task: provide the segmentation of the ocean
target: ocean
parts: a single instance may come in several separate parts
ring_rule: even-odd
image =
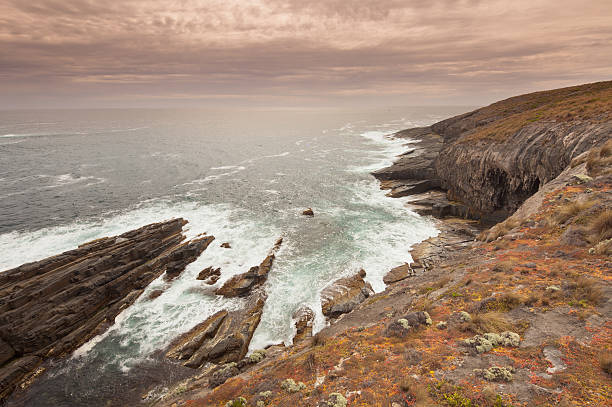
[[[223,275],[215,286],[261,262],[278,237],[284,240],[265,286],[268,296],[262,319],[251,343],[250,350],[284,342],[289,345],[294,333],[291,314],[304,304],[316,311],[315,332],[326,326],[320,308],[320,291],[331,282],[364,268],[375,291],[384,291],[383,276],[393,267],[410,261],[409,247],[437,233],[432,221],[407,210],[404,199],[388,199],[369,172],[388,165],[408,148],[406,141],[384,137],[398,130],[426,125],[469,109],[465,107],[384,108],[380,109],[265,110],[261,109],[170,109],[0,111],[0,271],[56,254],[99,237],[118,234],[148,224],[179,216],[188,220],[188,238],[203,232],[216,236],[214,243],[174,281],[155,280],[132,306],[125,310],[107,332],[91,340],[67,359],[51,363],[26,394],[11,402],[15,405],[50,406],[105,406],[137,399],[147,386],[158,386],[161,392],[169,380],[186,373],[184,369],[172,370],[159,354],[171,340],[219,310],[242,307],[242,300],[217,297],[195,276],[206,266],[220,267]],[[163,289],[163,294],[152,301],[144,301],[149,291]],[[309,206],[315,211],[313,219],[300,214]],[[221,242],[230,242],[231,249],[220,248]]]

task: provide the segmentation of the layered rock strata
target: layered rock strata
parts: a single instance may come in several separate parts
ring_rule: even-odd
[[[181,228],[187,223],[184,219],[173,219],[168,221],[149,225],[114,237],[107,237],[84,244],[73,250],[36,262],[28,263],[0,274],[0,398],[6,397],[17,384],[46,358],[63,355],[75,349],[93,336],[102,332],[113,323],[116,316],[138,298],[149,283],[165,272],[170,277],[177,277],[190,262],[194,261],[213,240],[213,236],[202,236],[186,242]]]

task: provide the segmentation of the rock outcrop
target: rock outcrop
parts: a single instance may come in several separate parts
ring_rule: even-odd
[[[262,261],[260,265],[251,267],[247,272],[231,277],[224,285],[216,290],[215,293],[226,297],[243,297],[249,295],[253,289],[263,284],[267,279],[268,274],[272,267],[275,257],[275,253],[279,250],[282,243],[282,238],[279,238],[266,258]]]
[[[435,194],[414,198],[415,209],[420,213],[442,218],[452,216],[483,220],[489,222],[501,221],[518,209],[520,205],[543,185],[554,179],[569,165],[573,158],[609,139],[612,127],[609,109],[596,104],[589,108],[588,104],[594,100],[609,100],[612,89],[612,81],[517,96],[434,124],[428,127],[405,130],[394,134],[395,138],[412,140],[411,148],[391,166],[374,172],[374,176],[381,180],[381,188],[390,189],[389,196],[398,197],[442,190],[446,195]]]
[[[266,296],[262,291],[253,294],[244,309],[230,312],[223,310],[216,313],[176,340],[166,354],[170,358],[181,360],[186,367],[197,368],[208,362],[220,364],[240,361],[246,354],[251,338],[260,321]]]
[[[187,222],[181,218],[149,225],[114,237],[106,237],[82,245],[77,248],[43,260],[23,265],[0,274],[0,382],[0,398],[4,398],[20,380],[46,358],[63,355],[75,349],[93,336],[102,332],[113,323],[116,316],[139,297],[148,284],[165,272],[171,277],[176,277],[205,250],[214,237],[204,235],[184,243],[182,228]]]
[[[373,290],[369,283],[365,282],[364,278],[366,274],[364,270],[362,270],[353,276],[339,279],[324,289],[321,293],[322,311],[325,316],[331,318],[336,318],[342,314],[350,312],[358,305],[371,295],[373,294]]]

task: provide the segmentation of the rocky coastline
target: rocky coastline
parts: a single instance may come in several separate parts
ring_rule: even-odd
[[[313,337],[313,310],[303,307],[293,315],[296,334],[292,346],[277,345],[246,354],[260,319],[266,299],[265,283],[283,239],[279,239],[261,263],[234,277],[215,290],[216,295],[244,298],[245,307],[237,311],[220,310],[168,344],[164,351],[166,360],[193,369],[194,374],[161,394],[155,389],[142,397],[145,406],[337,406],[356,405],[401,407],[414,406],[606,405],[612,392],[612,213],[612,81],[515,97],[426,127],[404,130],[390,136],[406,140],[407,151],[392,165],[373,173],[390,198],[409,197],[408,207],[421,215],[435,217],[440,234],[408,249],[412,261],[389,270],[384,279],[388,289],[376,295],[364,279],[368,270],[335,281],[323,290],[321,309],[331,324]],[[85,244],[69,252],[0,273],[0,400],[17,388],[24,388],[38,375],[45,360],[66,355],[113,324],[114,318],[140,296],[150,282],[165,273],[165,279],[174,279],[212,243],[214,236],[199,236],[186,242],[182,230],[186,220],[174,219]],[[199,273],[197,279],[214,285],[222,271],[211,266]]]

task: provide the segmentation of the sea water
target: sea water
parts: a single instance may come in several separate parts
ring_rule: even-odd
[[[260,263],[279,237],[284,240],[264,288],[268,295],[261,321],[251,343],[250,350],[280,343],[290,344],[294,333],[292,313],[304,305],[315,311],[315,333],[326,325],[320,306],[320,290],[335,280],[364,268],[367,280],[378,293],[386,288],[381,278],[392,268],[410,261],[410,246],[438,233],[431,221],[406,209],[404,200],[387,198],[370,172],[393,163],[394,158],[408,149],[408,141],[386,137],[397,130],[429,124],[467,108],[416,108],[297,110],[81,110],[5,111],[0,114],[0,271],[60,253],[92,239],[118,234],[152,223],[176,217],[187,218],[187,237],[206,232],[217,239],[172,283],[159,277],[132,306],[122,312],[108,331],[85,344],[68,359],[51,365],[28,393],[26,405],[104,405],[118,393],[131,391],[122,384],[129,378],[144,376],[138,383],[162,383],[148,371],[160,370],[159,353],[174,339],[220,309],[240,309],[244,300],[218,297],[211,292],[232,276]],[[212,288],[194,278],[206,266],[221,267],[221,278]],[[163,295],[147,301],[149,291],[163,289]],[[304,217],[300,212],[311,206],[316,216]],[[231,250],[220,247],[221,242],[230,242]]]

